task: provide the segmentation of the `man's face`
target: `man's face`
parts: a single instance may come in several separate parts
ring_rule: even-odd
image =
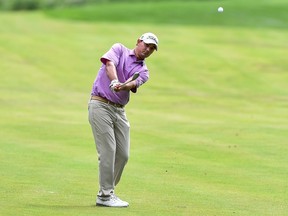
[[[143,60],[151,55],[155,50],[156,49],[156,45],[154,44],[147,44],[142,41],[138,39],[135,50],[135,52],[137,59],[142,60]]]

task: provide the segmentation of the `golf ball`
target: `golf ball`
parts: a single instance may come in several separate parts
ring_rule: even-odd
[[[218,13],[219,11],[220,13],[224,11],[223,7],[219,7],[218,9]]]

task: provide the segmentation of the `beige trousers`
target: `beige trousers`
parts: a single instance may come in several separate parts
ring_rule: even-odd
[[[118,108],[100,101],[94,100],[90,100],[88,104],[88,110],[89,122],[91,126],[98,154],[99,170],[99,185],[100,187],[98,195],[103,197],[110,196],[111,193],[114,193],[115,186],[119,183],[122,173],[127,162],[129,157],[130,141],[130,125],[127,119],[125,111],[123,108]]]

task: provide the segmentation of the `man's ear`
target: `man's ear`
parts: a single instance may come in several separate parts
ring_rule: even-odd
[[[139,39],[137,39],[137,41],[136,45],[137,45],[142,41]]]

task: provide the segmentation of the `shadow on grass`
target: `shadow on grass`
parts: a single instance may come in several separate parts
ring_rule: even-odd
[[[63,209],[67,210],[80,209],[89,209],[96,208],[107,209],[110,207],[101,206],[97,206],[93,204],[89,205],[70,205],[52,204],[27,204],[27,207],[32,208],[50,209]],[[116,208],[119,209],[128,209],[124,207],[122,208]]]
[[[41,208],[58,209],[81,209],[94,208],[98,206],[94,205],[69,205],[53,204],[27,204],[27,207],[36,208]]]

